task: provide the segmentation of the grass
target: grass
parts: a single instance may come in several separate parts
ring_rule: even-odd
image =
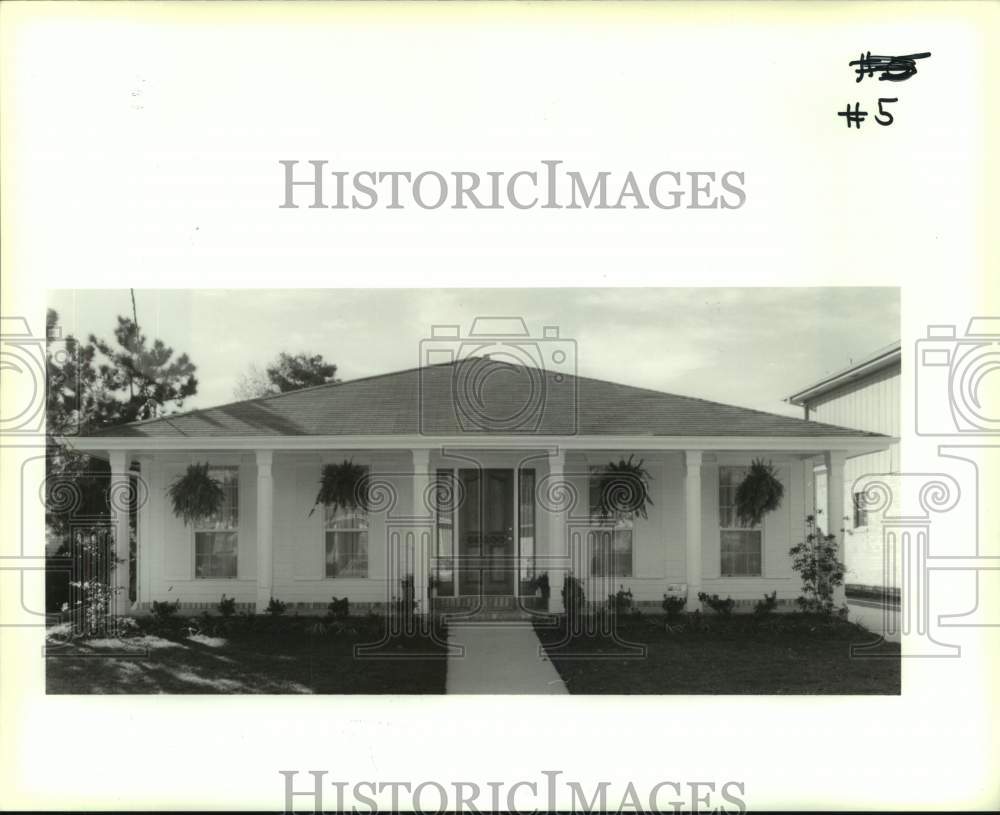
[[[875,656],[851,656],[851,645],[868,643],[879,639],[862,627],[840,620],[823,620],[795,613],[758,621],[752,617],[708,618],[666,629],[664,617],[645,617],[634,620],[617,620],[614,636],[606,632],[568,636],[565,623],[556,628],[536,626],[536,632],[571,694],[851,694],[896,695],[900,693],[900,645],[883,643]]]
[[[428,694],[445,692],[445,646],[428,636],[393,637],[377,648],[374,655],[355,656],[355,645],[380,642],[385,631],[382,620],[360,620],[339,633],[309,634],[303,626],[265,625],[253,633],[235,631],[232,637],[191,633],[181,626],[158,626],[158,634],[150,631],[119,639],[61,640],[61,630],[51,630],[46,655],[46,686],[49,694],[212,694],[219,693]]]

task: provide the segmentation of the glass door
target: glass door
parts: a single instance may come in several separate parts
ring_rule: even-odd
[[[514,527],[514,469],[463,469],[458,472],[464,498],[459,513],[459,594],[464,595],[513,595],[516,563],[516,537]]]

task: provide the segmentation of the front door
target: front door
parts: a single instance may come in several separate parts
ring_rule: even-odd
[[[514,469],[460,469],[459,476],[464,496],[459,514],[460,545],[459,550],[459,595],[513,595],[516,563],[516,541],[514,525]]]

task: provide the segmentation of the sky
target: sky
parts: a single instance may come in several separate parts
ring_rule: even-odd
[[[232,402],[238,379],[252,363],[262,368],[282,351],[318,353],[337,365],[339,378],[346,380],[416,367],[420,363],[421,341],[430,338],[433,325],[459,325],[465,337],[476,317],[522,317],[531,337],[541,337],[545,326],[557,326],[578,374],[799,417],[803,411],[784,402],[786,396],[898,339],[900,319],[899,289],[893,288],[681,288],[333,289],[135,290],[136,308],[141,331],[149,338],[160,338],[178,354],[185,351],[197,366],[198,394],[184,403],[183,410]],[[112,337],[117,315],[132,315],[129,289],[49,291],[49,305],[59,313],[63,335]]]

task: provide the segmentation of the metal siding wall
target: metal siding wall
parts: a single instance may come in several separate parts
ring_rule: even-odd
[[[880,371],[865,379],[843,387],[823,397],[810,405],[810,418],[816,421],[894,436],[898,436],[900,429],[900,370],[898,366]]]

